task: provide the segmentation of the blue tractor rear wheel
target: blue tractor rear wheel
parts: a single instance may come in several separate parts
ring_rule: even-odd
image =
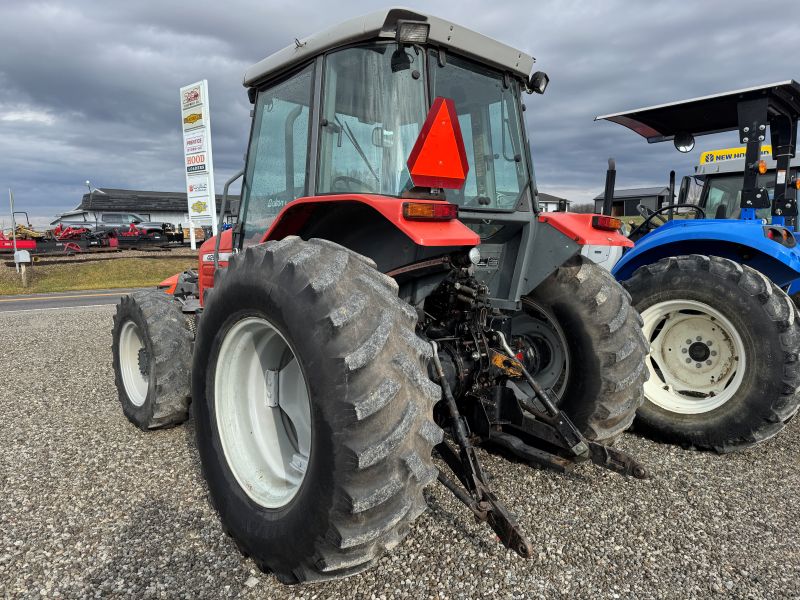
[[[647,363],[651,378],[645,385],[645,402],[637,414],[637,427],[657,439],[687,446],[712,449],[722,453],[749,447],[778,433],[800,407],[800,362],[797,357],[800,344],[800,326],[797,309],[789,297],[760,272],[730,260],[713,256],[690,255],[668,258],[640,267],[624,284],[644,322],[644,333],[650,346]]]

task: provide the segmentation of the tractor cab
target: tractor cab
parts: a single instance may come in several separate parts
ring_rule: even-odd
[[[683,176],[677,199],[678,204],[693,203],[701,207],[709,218],[720,219],[738,219],[741,215],[741,194],[743,185],[745,166],[745,147],[736,147],[703,152],[695,169],[695,175]],[[764,144],[761,149],[761,158],[759,168],[763,173],[759,172],[757,179],[757,186],[766,190],[770,201],[774,201],[775,188],[777,175],[777,162],[772,156],[772,147]],[[789,164],[788,182],[797,189],[799,159],[793,157]],[[768,208],[756,208],[756,218],[767,223],[772,223],[772,205]]]
[[[521,207],[530,212],[535,195],[522,117],[522,92],[535,89],[543,93],[547,77],[537,72],[535,83],[529,76],[534,59],[509,47],[439,19],[397,8],[350,21],[296,44],[256,64],[245,74],[245,84],[256,109],[244,181],[243,223],[238,232],[244,245],[260,242],[285,205],[300,198],[353,194],[378,195],[397,198],[410,195],[415,186],[407,163],[435,97],[452,99],[467,165],[462,180],[450,186],[442,182],[443,199],[471,213],[512,212]],[[458,161],[453,144],[446,149],[447,160]]]
[[[292,233],[304,237],[325,237],[372,258],[380,270],[399,280],[402,298],[417,304],[425,295],[418,276],[426,270],[443,272],[442,264],[431,263],[448,243],[460,248],[481,247],[475,255],[479,279],[488,285],[496,308],[519,309],[521,297],[585,244],[626,245],[630,242],[606,225],[596,226],[589,215],[540,214],[523,114],[525,93],[544,93],[549,78],[542,72],[531,73],[535,60],[523,52],[441,19],[404,9],[389,9],[348,21],[326,31],[300,40],[249,68],[243,79],[253,106],[253,122],[243,181],[239,222],[221,252],[230,253]],[[446,123],[431,117],[438,98],[447,101]],[[201,265],[201,288],[212,287],[213,264]],[[547,246],[551,264],[535,263],[529,258]],[[399,200],[415,200],[417,204],[406,208]],[[200,254],[207,257],[213,250],[213,243]]]

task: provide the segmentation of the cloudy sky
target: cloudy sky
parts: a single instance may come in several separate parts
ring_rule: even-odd
[[[184,186],[178,95],[178,87],[206,77],[210,88],[217,188],[241,166],[249,129],[249,107],[241,80],[246,67],[289,43],[344,19],[374,10],[382,5],[354,0],[290,2],[243,0],[176,2],[168,0],[76,0],[54,1],[1,0],[0,5],[0,196],[0,215],[7,217],[6,188],[13,187],[19,208],[44,218],[77,205],[87,178],[98,187],[178,191]],[[694,152],[682,156],[669,144],[649,145],[626,128],[592,119],[596,115],[791,78],[800,78],[795,52],[776,53],[780,47],[795,48],[800,7],[790,0],[756,4],[739,0],[653,1],[441,0],[433,4],[407,0],[406,6],[429,11],[529,52],[552,79],[546,94],[529,98],[527,115],[539,189],[584,203],[602,190],[607,157],[616,157],[619,187],[666,184],[670,168],[688,174],[702,150],[736,144],[735,134],[700,139]]]

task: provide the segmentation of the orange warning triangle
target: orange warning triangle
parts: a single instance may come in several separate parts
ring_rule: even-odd
[[[432,105],[409,157],[407,164],[411,178],[415,186],[422,187],[457,189],[463,187],[469,168],[459,123],[453,100],[437,96]]]

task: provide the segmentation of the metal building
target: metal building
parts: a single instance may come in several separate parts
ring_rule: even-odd
[[[632,216],[638,214],[637,206],[641,204],[653,210],[660,208],[668,203],[669,189],[666,185],[661,187],[655,187],[620,189],[615,189],[612,206],[612,216]],[[594,209],[596,213],[601,213],[603,208],[604,197],[602,192],[594,198]]]

